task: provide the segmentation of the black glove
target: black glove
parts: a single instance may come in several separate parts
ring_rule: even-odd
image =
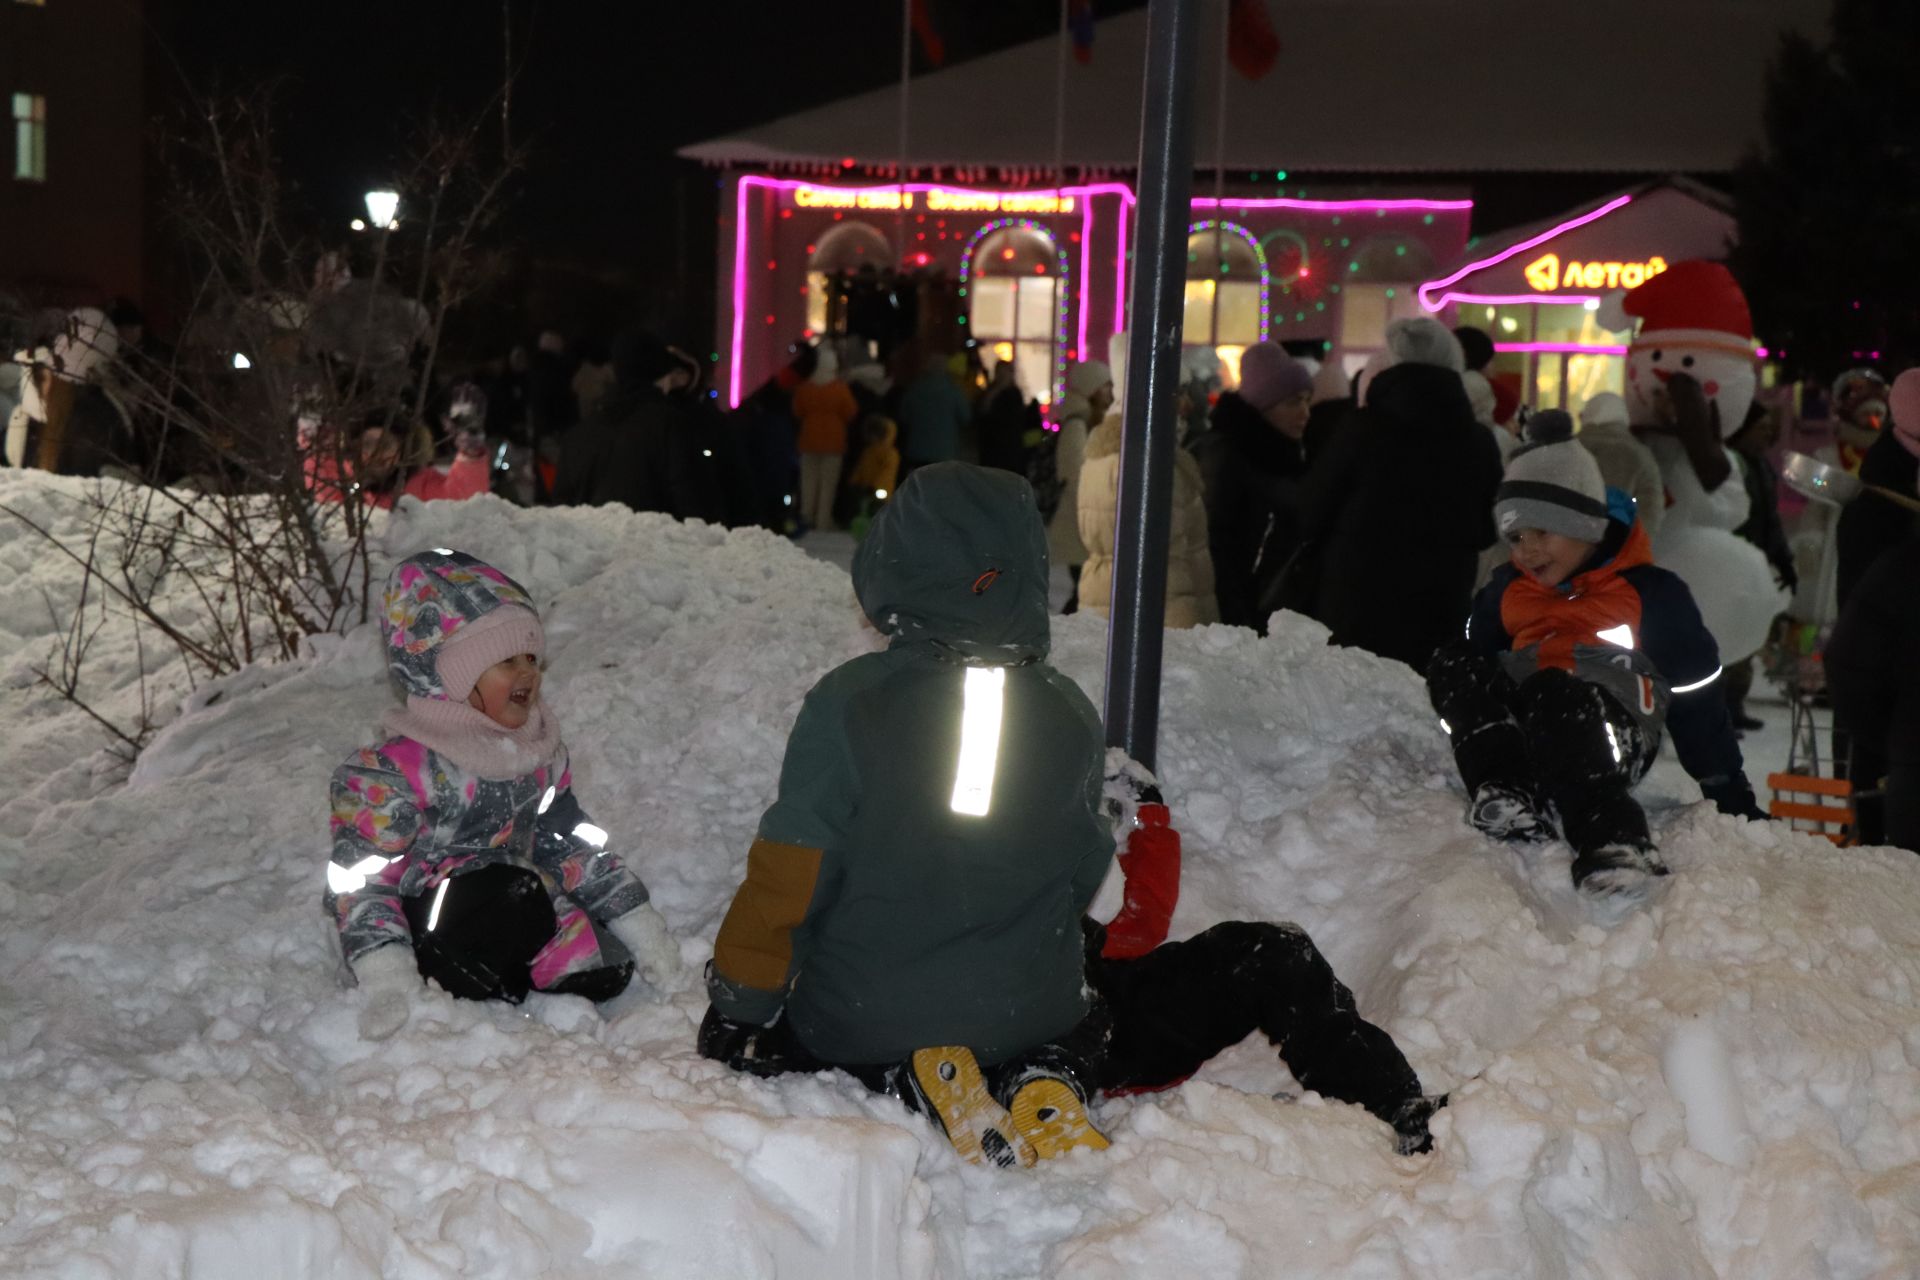
[[[716,1007],[710,1005],[698,1031],[697,1048],[701,1056],[733,1065],[747,1058],[753,1051],[757,1038],[766,1028],[750,1024],[736,1022],[721,1015]]]

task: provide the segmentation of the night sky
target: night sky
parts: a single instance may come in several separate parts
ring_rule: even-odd
[[[527,323],[603,328],[637,307],[654,326],[698,340],[711,324],[716,173],[674,157],[680,146],[891,82],[898,77],[900,0],[832,0],[828,3],[778,4],[721,0],[333,0],[325,5],[261,4],[256,0],[147,0],[160,51],[151,64],[155,100],[164,108],[182,75],[200,88],[278,83],[284,160],[315,217],[344,223],[359,211],[360,193],[381,181],[409,124],[436,107],[470,113],[486,102],[502,80],[505,9],[520,73],[514,89],[512,127],[535,151],[514,209],[513,238],[533,266],[526,294]],[[1058,21],[1055,0],[935,0],[932,11],[951,61],[1044,34]],[[1139,6],[1115,0],[1098,7],[1105,14]]]

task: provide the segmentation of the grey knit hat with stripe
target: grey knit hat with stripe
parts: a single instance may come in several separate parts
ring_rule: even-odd
[[[1494,512],[1497,529],[1502,539],[1529,527],[1597,544],[1604,538],[1609,520],[1604,480],[1592,455],[1573,438],[1573,419],[1562,410],[1543,410],[1528,418],[1525,444],[1508,460],[1504,480],[1497,490]]]

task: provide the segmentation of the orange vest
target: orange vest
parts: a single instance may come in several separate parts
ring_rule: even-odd
[[[1537,665],[1573,671],[1576,664],[1575,647],[1592,647],[1597,641],[1628,649],[1638,649],[1643,599],[1636,589],[1619,575],[1623,570],[1652,563],[1650,544],[1643,527],[1636,521],[1617,555],[1600,566],[1578,573],[1559,587],[1544,587],[1526,573],[1519,573],[1501,597],[1501,620],[1516,652],[1537,647]]]

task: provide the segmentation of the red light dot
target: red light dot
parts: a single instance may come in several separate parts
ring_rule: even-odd
[[[837,221],[842,220],[843,214],[839,212],[835,212],[833,215],[833,220]]]
[[[947,224],[945,219],[940,219],[936,221],[936,226],[943,229]]]
[[[811,256],[816,253],[816,245],[812,244],[808,244],[805,248],[806,253]]]
[[[765,321],[768,325],[772,325],[776,323],[776,316],[770,314],[765,317]]]
[[[1070,234],[1070,242],[1079,243],[1081,239],[1080,233],[1075,232]]]
[[[843,157],[840,165],[844,168],[852,168],[855,164],[855,160],[851,157]]]
[[[916,223],[924,223],[926,220],[924,213],[916,216]]]
[[[1299,278],[1309,278],[1310,272],[1306,266],[1302,266],[1298,273]]]
[[[769,260],[766,265],[769,271],[777,269],[777,260]]]
[[[1035,264],[1034,269],[1034,273],[1037,275],[1044,275],[1046,269],[1044,264]]]
[[[781,217],[785,219],[793,217],[793,212],[791,209],[781,210]]]

